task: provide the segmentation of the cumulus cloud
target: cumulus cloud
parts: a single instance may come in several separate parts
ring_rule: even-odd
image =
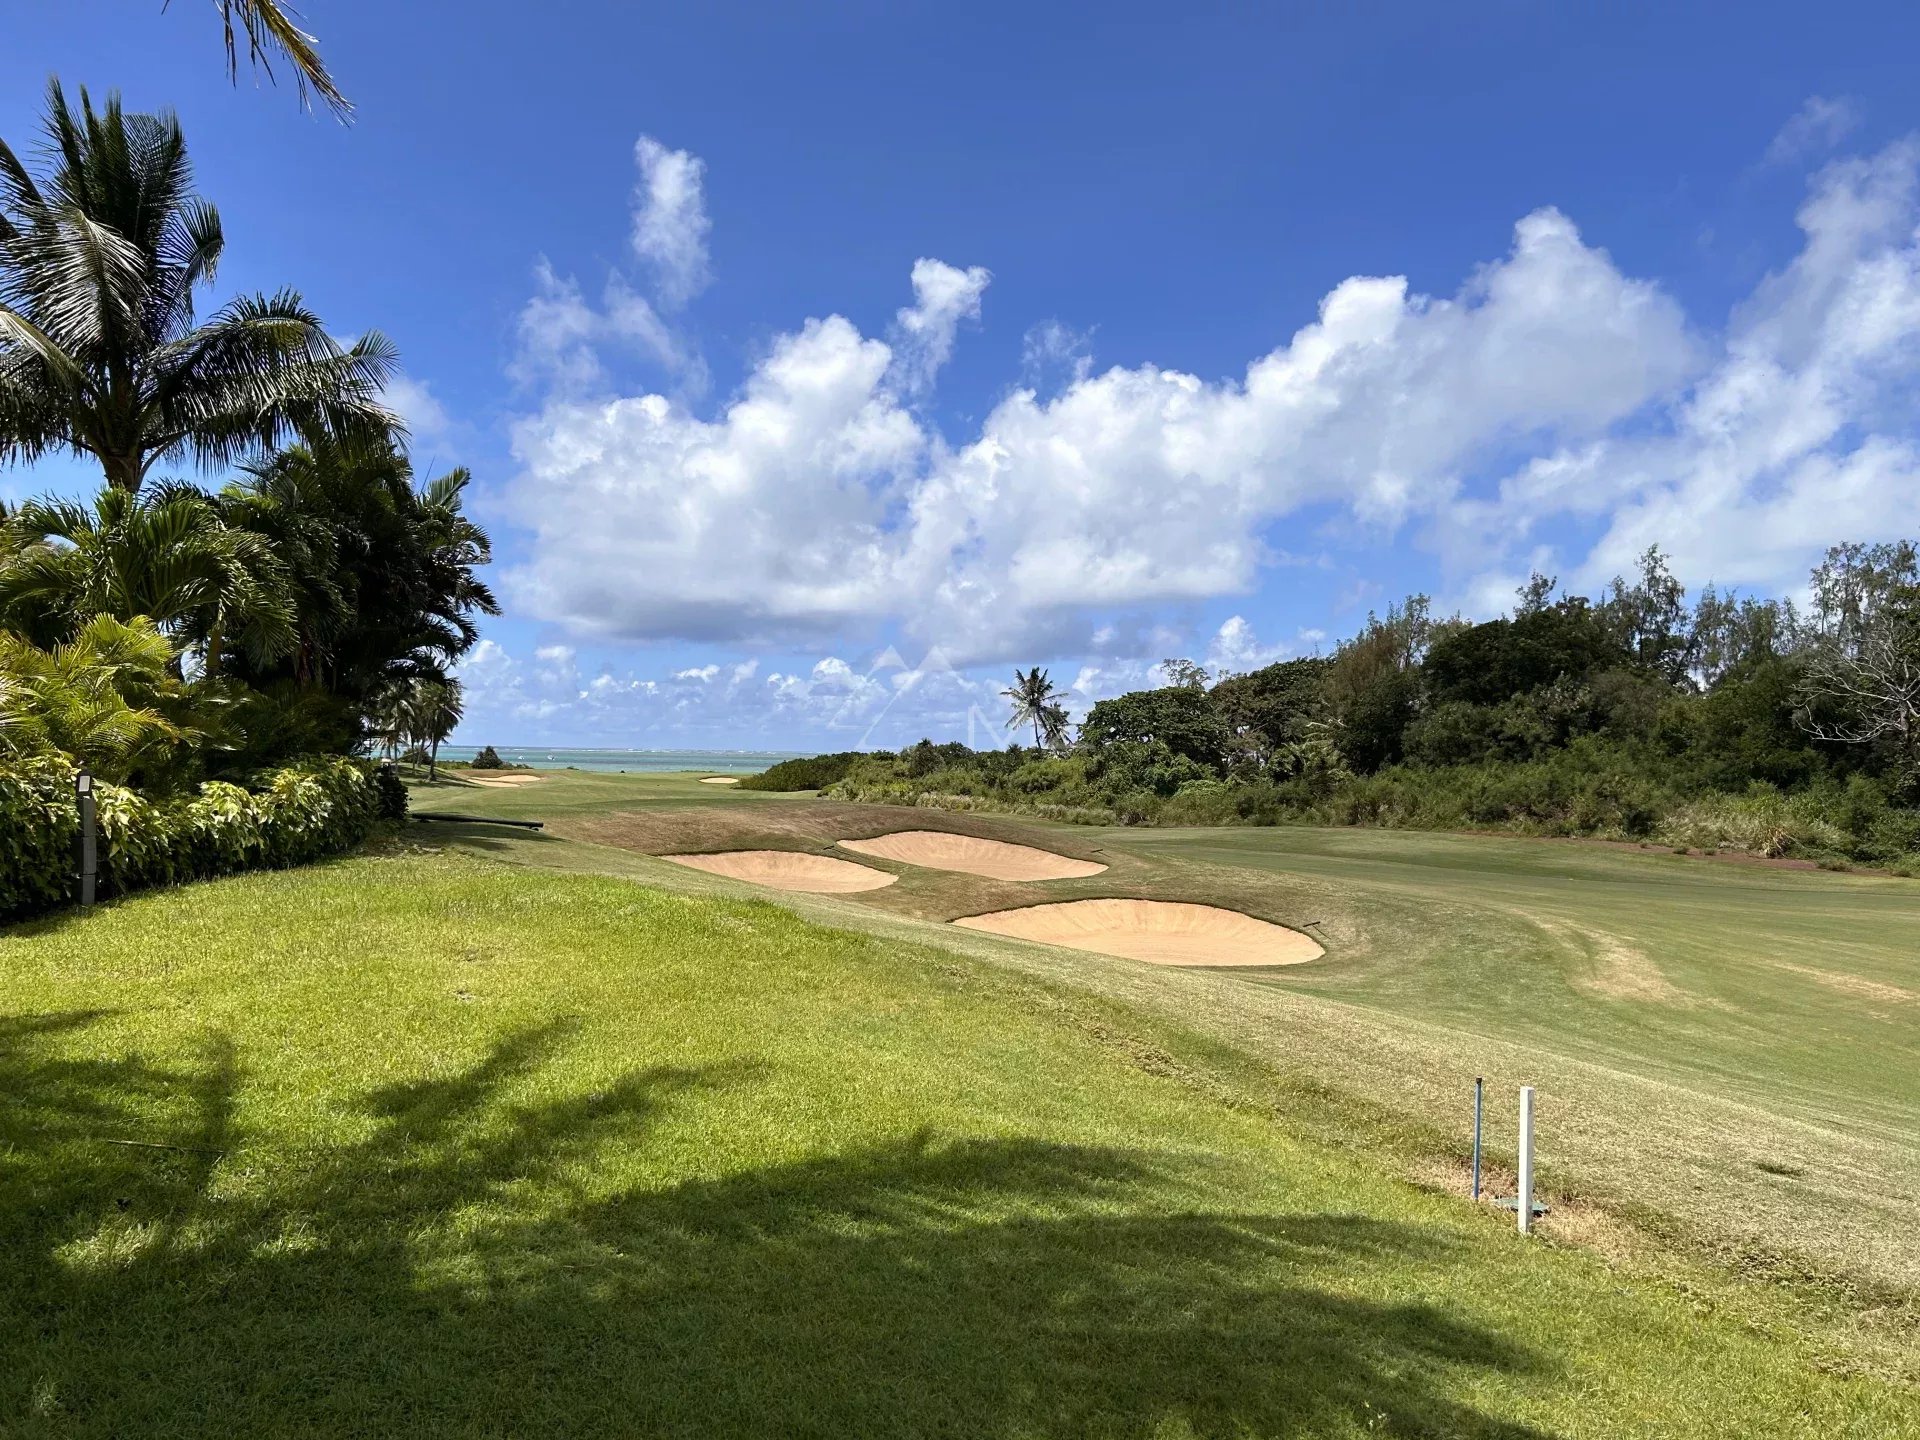
[[[1831,99],[1819,96],[1808,98],[1775,136],[1766,153],[1767,161],[1777,164],[1792,164],[1829,151],[1855,129],[1860,121],[1858,106],[1845,97]]]
[[[1909,143],[1822,170],[1799,212],[1803,247],[1717,327],[1701,330],[1657,284],[1628,275],[1554,208],[1522,217],[1509,248],[1444,297],[1416,294],[1404,278],[1355,276],[1330,289],[1313,319],[1232,377],[1209,379],[1151,363],[1095,370],[1072,331],[1030,331],[1028,353],[1066,369],[1055,389],[1013,388],[963,437],[941,434],[920,403],[967,319],[978,313],[988,273],[923,258],[911,270],[912,298],[883,339],[831,314],[775,338],[732,397],[709,413],[662,394],[593,395],[559,381],[513,431],[519,512],[534,544],[508,582],[521,608],[573,632],[624,641],[678,639],[725,645],[835,645],[866,632],[942,649],[955,666],[1087,655],[1105,673],[1126,657],[1173,653],[1164,618],[1252,591],[1300,533],[1368,546],[1408,531],[1439,556],[1455,592],[1477,610],[1503,607],[1530,565],[1561,569],[1573,584],[1598,584],[1657,540],[1687,578],[1766,587],[1792,582],[1827,542],[1912,532],[1920,466],[1910,440],[1920,332],[1920,149]],[[578,380],[604,342],[573,319],[566,287],[552,282],[553,372]],[[1224,664],[1249,667],[1260,648],[1250,632],[1214,637]]]
[[[1697,346],[1677,306],[1655,286],[1625,277],[1557,211],[1541,210],[1520,221],[1511,253],[1477,272],[1454,298],[1414,295],[1403,278],[1352,278],[1326,296],[1317,319],[1233,380],[1213,382],[1153,364],[1086,374],[1049,399],[1017,389],[994,408],[971,440],[952,447],[912,411],[917,356],[945,354],[956,321],[974,309],[986,274],[922,260],[915,268],[915,304],[901,314],[902,351],[832,315],[779,338],[735,399],[709,420],[658,394],[585,405],[559,397],[515,429],[524,519],[536,536],[532,560],[512,577],[520,602],[545,619],[609,636],[751,642],[839,634],[847,625],[897,620],[915,640],[945,645],[959,662],[1087,651],[1101,611],[1142,610],[1247,591],[1272,553],[1262,531],[1273,520],[1314,504],[1338,505],[1366,524],[1389,526],[1453,493],[1461,468],[1495,447],[1536,435],[1593,435],[1666,393],[1692,372]]]
[[[383,402],[403,419],[411,436],[416,440],[430,440],[445,437],[452,425],[451,417],[426,382],[402,373],[396,373],[388,379],[383,392]]]
[[[1212,638],[1203,661],[1205,668],[1217,678],[1224,673],[1242,673],[1258,669],[1287,657],[1291,652],[1291,647],[1285,643],[1267,644],[1261,642],[1252,625],[1243,616],[1235,615],[1227,619]]]
[[[991,278],[987,269],[976,266],[963,270],[935,259],[920,258],[910,271],[915,303],[897,312],[896,378],[900,388],[911,394],[930,390],[937,373],[951,355],[960,322],[979,319],[982,296]]]
[[[1734,313],[1713,360],[1655,433],[1598,438],[1534,457],[1510,475],[1490,498],[1464,503],[1439,521],[1445,545],[1459,554],[1506,557],[1531,546],[1529,565],[1552,569],[1553,553],[1531,545],[1544,524],[1569,517],[1595,526],[1598,538],[1585,555],[1572,554],[1571,584],[1590,587],[1630,567],[1634,556],[1656,542],[1671,555],[1677,573],[1699,582],[1774,587],[1797,580],[1824,545],[1846,538],[1874,539],[1912,533],[1920,519],[1920,459],[1911,440],[1913,386],[1920,377],[1920,145],[1910,141],[1822,170],[1797,216],[1805,242],[1791,264],[1766,279]],[[1514,563],[1479,588],[1494,591],[1527,567]]]
[[[686,151],[670,149],[651,136],[643,136],[636,142],[635,159],[639,172],[634,198],[632,245],[636,254],[651,267],[656,279],[660,302],[669,308],[678,309],[707,287],[711,278],[708,251],[709,220],[704,205],[704,161]]]

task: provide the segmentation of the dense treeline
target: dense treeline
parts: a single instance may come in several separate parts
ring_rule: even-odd
[[[84,765],[101,783],[105,879],[123,885],[291,860],[357,841],[374,813],[404,811],[404,792],[340,763],[376,744],[437,746],[461,714],[452,665],[476,641],[475,619],[498,608],[475,571],[489,560],[488,539],[464,512],[467,471],[417,480],[399,421],[381,402],[395,356],[377,332],[342,346],[292,290],[234,298],[208,315],[197,309],[226,248],[218,211],[192,190],[185,140],[176,119],[69,101],[57,82],[50,88],[41,174],[0,140],[0,463],[67,453],[97,462],[103,487],[91,498],[47,496],[0,509],[0,776],[16,837],[36,833],[49,859],[1,885],[0,910],[67,893],[73,774]],[[182,461],[223,477],[206,486],[162,473]]]
[[[1212,676],[1187,660],[1162,666],[1173,683],[1094,703],[1072,742],[986,753],[932,742],[858,760],[831,792],[847,798],[1024,811],[1095,822],[1267,824],[1289,821],[1593,835],[1907,866],[1919,862],[1920,570],[1912,544],[1837,546],[1813,574],[1807,606],[1706,590],[1691,602],[1657,550],[1648,551],[1635,578],[1617,580],[1597,599],[1558,593],[1554,580],[1534,576],[1510,614],[1484,623],[1434,619],[1423,596],[1387,610],[1330,654],[1281,662],[1247,674]],[[1023,722],[1050,697],[1030,696],[1017,712]]]

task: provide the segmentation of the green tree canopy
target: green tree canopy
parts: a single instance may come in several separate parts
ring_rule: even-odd
[[[196,294],[213,281],[225,238],[216,208],[193,192],[184,135],[173,115],[125,114],[116,95],[98,112],[83,89],[76,113],[56,80],[50,87],[45,124],[49,169],[38,177],[0,140],[0,461],[31,461],[58,449],[93,455],[113,487],[136,493],[157,461],[189,458],[204,466],[229,465],[295,436],[337,436],[398,425],[379,400],[394,363],[393,351],[376,331],[343,349],[293,290],[236,298],[203,322],[196,316]]]
[[[1224,761],[1228,737],[1227,726],[1208,692],[1185,685],[1129,693],[1093,704],[1082,726],[1081,740],[1096,753],[1106,747],[1127,741],[1147,745],[1157,742],[1173,754],[1214,769]]]

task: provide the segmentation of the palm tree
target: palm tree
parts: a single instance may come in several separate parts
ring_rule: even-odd
[[[215,501],[228,522],[262,536],[287,566],[297,598],[297,647],[273,675],[254,670],[247,678],[257,683],[280,677],[326,688],[357,703],[367,702],[395,682],[413,678],[439,679],[478,639],[475,616],[499,613],[497,601],[474,571],[491,559],[488,537],[463,511],[471,474],[461,468],[418,486],[408,456],[388,438],[317,442],[291,448],[247,469],[245,479]]]
[[[238,37],[244,34],[249,61],[273,78],[271,59],[275,51],[290,62],[301,103],[310,108],[310,92],[317,93],[343,123],[351,119],[352,106],[340,92],[320,59],[315,38],[298,27],[296,10],[275,0],[214,0],[222,16],[229,78],[237,83]]]
[[[424,680],[413,682],[407,706],[410,738],[427,746],[429,757],[429,782],[437,781],[437,747],[448,738],[463,718],[463,699],[460,681],[450,677],[443,680]]]
[[[1070,744],[1066,733],[1070,718],[1065,706],[1054,702],[1045,707],[1040,718],[1047,748],[1063,753],[1069,750]]]
[[[1044,747],[1043,734],[1048,722],[1048,709],[1057,709],[1064,695],[1053,687],[1045,670],[1035,667],[1025,673],[1016,668],[1013,686],[1000,693],[1012,703],[1014,713],[1008,723],[1010,729],[1029,723],[1033,725],[1036,749]]]
[[[148,620],[123,622],[102,614],[93,618],[73,639],[48,651],[34,647],[23,638],[0,629],[0,755],[64,754],[110,780],[125,780],[146,751],[165,751],[192,732],[163,712],[183,703],[182,686],[171,674],[174,651],[168,639]]]
[[[46,129],[51,172],[37,179],[6,144],[0,141],[0,461],[30,461],[59,449],[95,455],[112,487],[137,493],[155,462],[189,456],[203,466],[227,465],[291,437],[393,429],[400,423],[379,401],[396,358],[385,339],[373,331],[343,349],[292,290],[235,299],[203,323],[195,323],[194,294],[212,280],[225,243],[217,210],[190,190],[190,171],[182,129],[173,115],[125,115],[115,95],[98,114],[83,89],[77,116],[56,80],[49,89]]]
[[[294,648],[295,603],[285,569],[262,537],[224,523],[206,495],[192,488],[169,483],[140,496],[106,488],[91,506],[53,497],[23,502],[5,521],[0,553],[0,620],[49,646],[76,637],[96,614],[121,619],[148,618],[180,648],[198,647],[205,676],[218,676],[230,647],[257,664],[271,663]]]

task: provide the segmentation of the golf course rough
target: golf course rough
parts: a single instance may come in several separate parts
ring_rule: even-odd
[[[830,894],[871,891],[895,883],[897,876],[852,862],[814,854],[771,850],[747,850],[702,854],[664,855],[661,859],[717,875],[783,890]]]
[[[1049,904],[959,918],[953,924],[991,933],[1165,965],[1235,967],[1292,965],[1316,959],[1325,953],[1321,945],[1303,933],[1228,909],[1191,903],[1115,898]]]
[[[840,840],[841,847],[862,854],[926,868],[954,871],[1003,881],[1039,881],[1087,877],[1104,872],[1108,867],[1102,863],[1078,860],[1036,847],[941,831],[914,830],[895,832],[864,840]]]

